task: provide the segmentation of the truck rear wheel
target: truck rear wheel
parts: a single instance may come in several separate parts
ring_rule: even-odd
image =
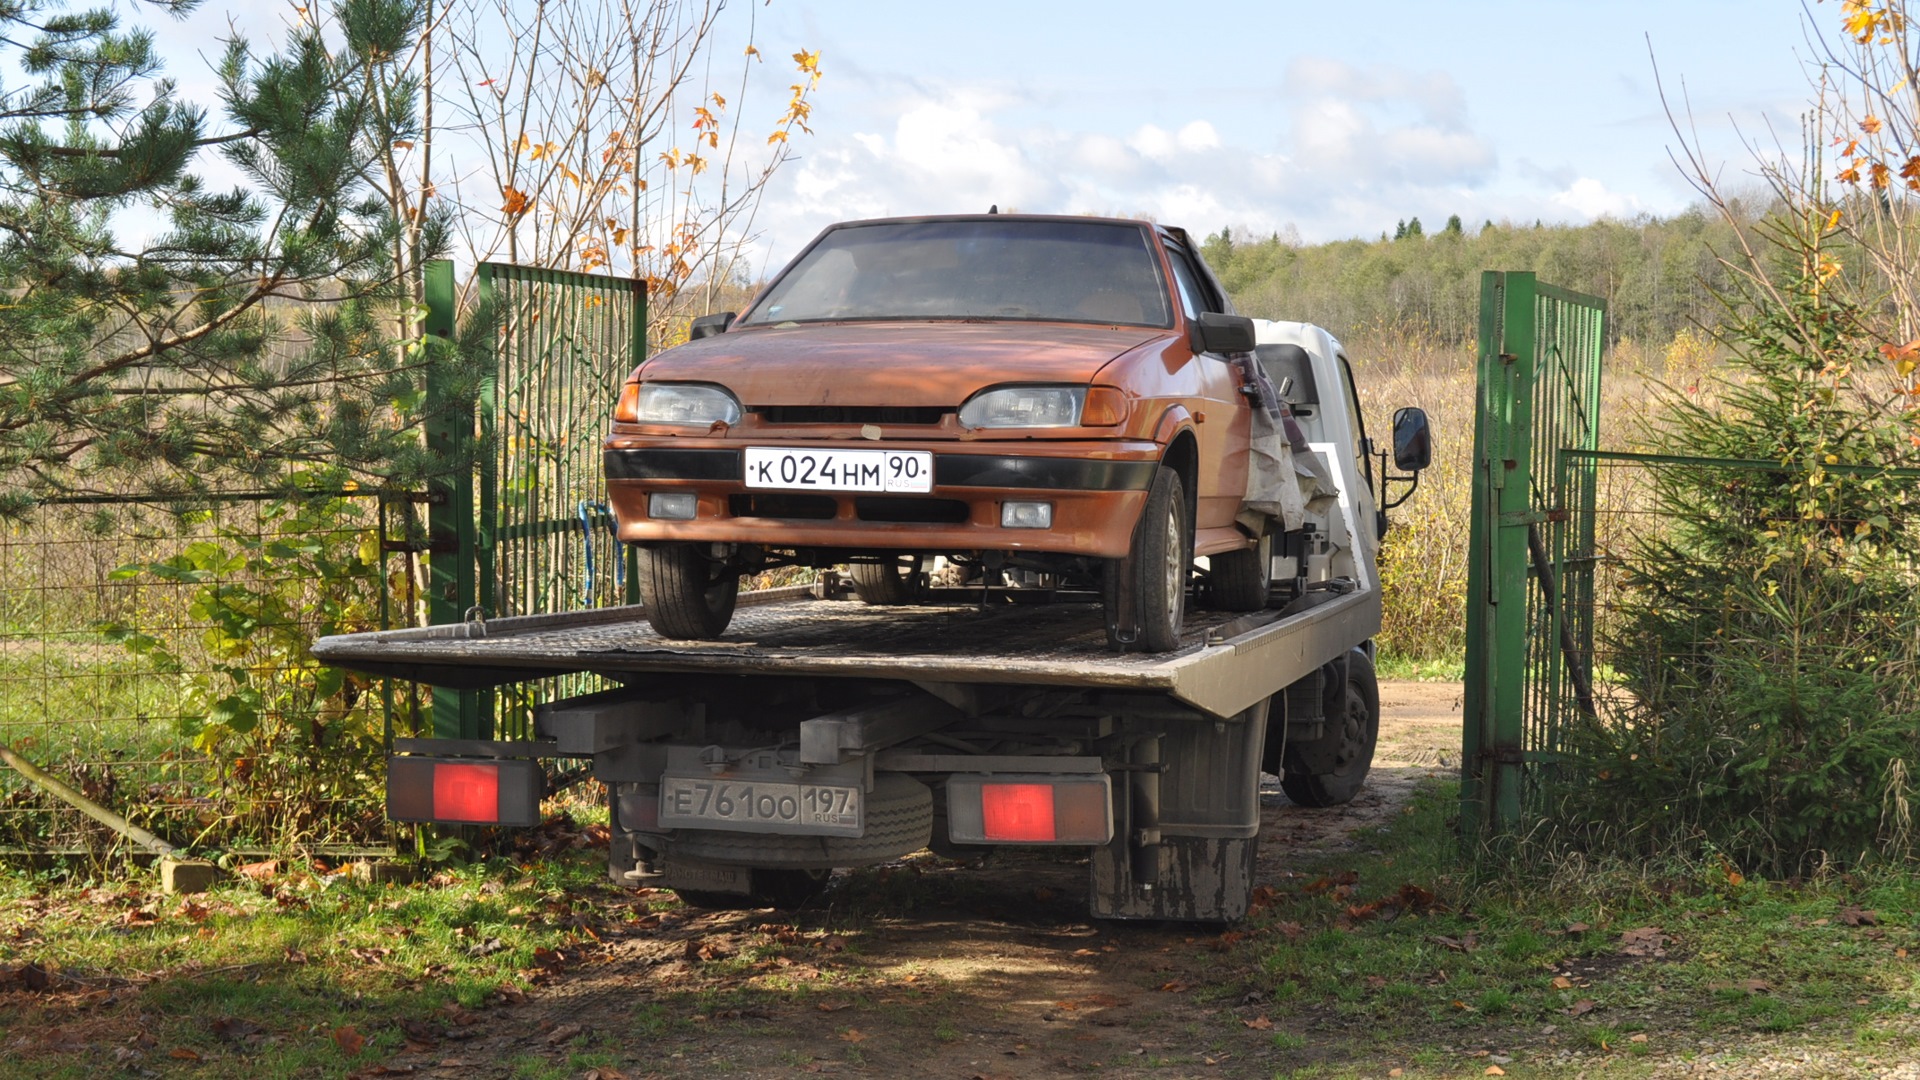
[[[899,773],[879,775],[867,798],[865,835],[860,837],[791,835],[713,830],[679,829],[669,839],[668,855],[707,862],[754,867],[756,877],[766,869],[822,870],[870,865],[905,856],[926,846],[931,837],[933,815],[931,790],[925,784]]]
[[[656,632],[671,639],[710,639],[720,637],[730,622],[737,599],[739,577],[725,562],[709,559],[696,544],[680,542],[641,547],[638,553],[638,565],[648,620]]]
[[[1103,578],[1102,597],[1110,647],[1160,653],[1177,649],[1184,620],[1187,586],[1191,575],[1193,525],[1181,477],[1176,470],[1163,466],[1157,470],[1143,513],[1135,526],[1129,557],[1108,562]],[[1124,625],[1124,608],[1132,607],[1132,625]]]
[[[848,566],[848,576],[860,600],[869,605],[902,605],[914,602],[924,591],[924,579],[921,573],[921,556],[895,558],[879,563],[853,563]]]
[[[1240,612],[1262,610],[1267,606],[1271,581],[1273,534],[1267,530],[1253,548],[1217,554],[1209,557],[1208,592],[1211,604],[1217,610]]]
[[[1281,778],[1282,791],[1298,806],[1329,807],[1349,803],[1365,785],[1377,741],[1380,717],[1377,681],[1372,663],[1364,652],[1355,648],[1347,656],[1347,679],[1340,712],[1327,718],[1329,730],[1323,739],[1332,741],[1333,770],[1316,775],[1288,770]]]

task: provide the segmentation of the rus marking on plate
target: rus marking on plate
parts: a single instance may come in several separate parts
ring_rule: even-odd
[[[932,453],[923,451],[795,449],[747,446],[744,461],[744,479],[746,487],[760,489],[926,493],[932,490]]]
[[[820,835],[860,836],[863,831],[863,793],[859,787],[849,786],[667,776],[662,779],[659,809],[660,826]]]

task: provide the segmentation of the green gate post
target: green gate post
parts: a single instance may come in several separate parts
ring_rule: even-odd
[[[1483,272],[1473,473],[1468,582],[1462,820],[1463,838],[1469,843],[1509,833],[1520,820],[1523,777],[1527,646],[1528,526],[1533,520],[1530,493],[1536,276],[1529,272]]]
[[[441,343],[426,375],[427,447],[456,465],[429,485],[433,500],[428,509],[429,557],[428,617],[431,625],[461,623],[477,602],[475,505],[473,453],[476,401],[449,386],[445,351],[451,348],[456,310],[453,264],[447,260],[428,261],[424,275],[426,314],[423,332]],[[490,737],[490,724],[484,722],[478,693],[437,687],[433,691],[433,737],[478,739]]]

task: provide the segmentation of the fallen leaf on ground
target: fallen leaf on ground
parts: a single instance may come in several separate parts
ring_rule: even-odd
[[[1553,987],[1557,989],[1568,989],[1572,988],[1573,984],[1572,980],[1565,976],[1556,976],[1552,982]]]
[[[1839,921],[1845,926],[1877,926],[1877,912],[1850,905],[1842,909],[1838,916]]]
[[[358,1055],[364,1047],[366,1039],[353,1026],[349,1025],[334,1029],[331,1033],[331,1037],[342,1052],[348,1056]]]
[[[1590,999],[1580,999],[1566,1009],[1562,1011],[1571,1016],[1580,1016],[1592,1011],[1595,1007],[1595,1002]]]
[[[266,860],[235,867],[232,872],[236,875],[258,882],[269,880],[279,872],[280,864],[279,860]]]
[[[858,1043],[866,1040],[868,1036],[857,1029],[853,1028],[849,1028],[840,1034],[839,1038],[850,1043]]]
[[[169,1051],[169,1057],[177,1060],[190,1061],[198,1061],[202,1060],[201,1055],[195,1051],[185,1048],[175,1048]]]
[[[1641,1044],[1647,1043],[1649,1038],[1645,1033],[1638,1033],[1630,1037],[1629,1042]]]
[[[1269,1030],[1273,1025],[1271,1019],[1265,1016],[1261,1016],[1253,1019],[1246,1019],[1242,1021],[1243,1025],[1250,1029],[1257,1030]]]
[[[1497,1065],[1489,1065],[1484,1071],[1483,1075],[1492,1076],[1502,1076],[1506,1075],[1504,1069]]]
[[[1666,955],[1664,947],[1671,939],[1658,927],[1644,927],[1625,931],[1619,939],[1620,951],[1623,955],[1634,956],[1664,957]]]
[[[1156,987],[1161,992],[1177,993],[1186,991],[1190,988],[1189,984],[1176,980],[1171,980]]]
[[[822,1002],[815,1005],[818,1011],[829,1013],[844,1010],[852,1007],[852,1002]]]

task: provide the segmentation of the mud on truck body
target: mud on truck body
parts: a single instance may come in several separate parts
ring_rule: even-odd
[[[1161,281],[1181,345],[1157,344],[1154,365],[1214,365],[1234,388],[1205,420],[1244,432],[1231,514],[1216,514],[1212,555],[1196,553],[1191,519],[1172,514],[1147,576],[1131,565],[1156,518],[1141,515],[1105,563],[1058,550],[1024,564],[1018,552],[960,552],[956,570],[878,597],[829,571],[816,584],[727,596],[725,631],[691,636],[650,625],[646,605],[338,636],[316,643],[315,656],[331,664],[463,690],[583,671],[600,675],[616,688],[540,707],[533,742],[397,738],[390,761],[389,812],[395,820],[512,826],[537,824],[548,758],[586,759],[609,794],[612,879],[625,885],[671,887],[692,904],[794,906],[816,893],[832,870],[881,864],[926,848],[957,858],[1003,846],[1065,846],[1088,854],[1090,911],[1098,917],[1224,921],[1244,916],[1251,897],[1262,771],[1277,774],[1294,802],[1324,806],[1349,801],[1365,782],[1380,718],[1371,644],[1382,615],[1375,561],[1385,522],[1387,480],[1412,480],[1429,457],[1426,418],[1415,409],[1395,415],[1393,454],[1376,453],[1364,430],[1349,364],[1340,343],[1320,327],[1195,311],[1226,333],[1187,332],[1177,284]],[[1174,620],[1151,652],[1113,634],[1140,599],[1115,598],[1117,574],[1163,591]],[[886,529],[886,552],[915,551],[910,532]],[[1175,463],[1149,458],[1146,489]],[[1208,352],[1209,342],[1240,346],[1231,357]],[[780,535],[756,521],[766,551]]]

